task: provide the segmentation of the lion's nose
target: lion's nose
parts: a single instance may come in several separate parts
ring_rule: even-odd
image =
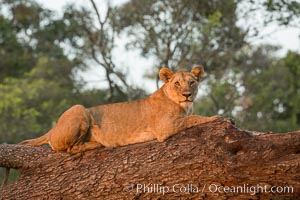
[[[187,98],[193,95],[189,92],[183,92],[185,93],[181,94]]]

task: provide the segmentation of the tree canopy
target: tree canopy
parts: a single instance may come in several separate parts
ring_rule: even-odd
[[[289,52],[283,57],[278,57],[276,51],[281,48],[269,45],[254,45],[248,41],[250,27],[241,27],[236,24],[244,16],[239,13],[238,7],[244,3],[252,6],[244,7],[248,13],[258,6],[263,6],[267,14],[262,20],[265,25],[276,23],[281,27],[296,27],[299,16],[299,3],[295,1],[268,0],[262,1],[205,1],[165,0],[161,1],[153,0],[145,1],[131,0],[121,4],[106,4],[106,9],[100,9],[99,2],[91,0],[84,5],[67,4],[60,13],[47,9],[34,0],[0,0],[0,120],[0,143],[15,143],[21,140],[39,135],[51,128],[61,113],[73,104],[82,104],[87,106],[134,99],[145,96],[148,92],[145,88],[129,85],[125,67],[117,63],[113,53],[118,47],[119,37],[125,38],[127,51],[138,50],[142,57],[155,60],[150,71],[145,72],[144,76],[158,82],[157,72],[164,65],[176,70],[188,70],[194,64],[203,64],[208,75],[203,80],[199,99],[195,104],[196,115],[219,115],[234,118],[239,127],[260,131],[269,131],[284,132],[300,129],[300,107],[299,103],[300,83],[299,79],[300,71],[299,52]],[[89,89],[85,87],[87,80],[80,79],[80,71],[87,70],[90,65],[98,66],[104,73],[105,80],[101,83],[107,86],[102,89]]]

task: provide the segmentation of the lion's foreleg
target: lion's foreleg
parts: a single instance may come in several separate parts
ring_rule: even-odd
[[[197,125],[205,123],[214,121],[220,119],[220,116],[217,116],[207,117],[195,115],[193,115],[185,117],[185,129],[190,128]]]
[[[163,142],[164,141],[171,136],[175,134],[180,132],[197,125],[205,123],[214,121],[220,118],[219,116],[206,117],[194,115],[192,115],[179,119],[175,120],[175,123],[170,124],[166,126],[161,127],[160,132],[155,134],[156,137],[159,142]]]

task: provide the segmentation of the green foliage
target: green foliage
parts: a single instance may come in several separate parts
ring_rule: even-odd
[[[297,26],[299,29],[300,6],[300,2],[295,0],[288,1],[284,0],[265,0],[263,4],[268,12],[268,14],[267,23],[271,21],[275,21],[279,22],[280,25],[290,25]]]
[[[32,59],[31,50],[24,46],[18,41],[17,36],[17,32],[14,28],[9,20],[0,15],[0,71],[0,81],[1,83],[6,76],[12,76],[17,77],[21,76],[23,72],[31,68],[34,63],[32,63]]]
[[[299,101],[300,85],[299,79],[300,59],[300,54],[295,52],[289,52],[283,59],[276,59],[273,55],[276,48],[268,46],[263,46],[244,52],[240,52],[236,58],[241,64],[226,71],[223,78],[216,80],[212,74],[208,79],[207,95],[203,96],[196,102],[195,111],[197,114],[210,116],[211,115],[220,114],[225,117],[234,118],[239,126],[246,129],[266,132],[270,131],[279,132],[286,132],[300,129]]]
[[[10,169],[8,178],[7,183],[9,184],[18,179],[20,175],[20,171],[15,169]],[[5,173],[6,168],[5,170],[5,168],[0,168],[0,180],[2,183],[2,179]]]
[[[270,130],[275,130],[276,124],[276,120],[284,119],[289,124],[289,120],[284,117],[281,117],[284,113],[285,108],[286,96],[289,96],[291,92],[289,87],[290,83],[289,77],[290,77],[289,71],[283,67],[274,65],[275,66],[270,66],[270,68],[254,76],[252,76],[248,83],[248,97],[252,103],[246,111],[246,118],[244,126],[249,127],[253,127],[259,125],[260,129],[265,131],[269,129]]]
[[[195,109],[195,113],[199,114],[200,115],[210,116],[218,114],[228,118],[233,118],[234,116],[237,101],[242,96],[240,90],[239,92],[237,84],[239,80],[234,76],[236,74],[231,73],[231,77],[227,74],[228,79],[226,79],[219,81],[212,80],[208,83],[210,87],[207,96],[204,96],[199,99],[199,101],[196,101]]]
[[[125,31],[131,38],[128,43],[128,47],[141,50],[141,55],[147,57],[151,56],[157,58],[156,68],[159,69],[164,65],[173,68],[180,68],[180,66],[185,69],[193,63],[200,63],[207,66],[208,71],[217,69],[221,72],[228,65],[230,57],[233,57],[233,53],[242,47],[245,42],[244,38],[245,34],[240,28],[236,26],[236,10],[237,4],[233,1],[185,1],[181,0],[177,1],[168,0],[162,1],[155,0],[145,1],[132,0],[122,6],[116,10],[118,20],[116,23],[120,31]]]
[[[65,8],[61,16],[50,10],[43,8],[33,0],[0,0],[1,6],[5,6],[6,12],[0,11],[0,142],[14,143],[24,139],[37,136],[51,128],[61,113],[74,104],[82,104],[88,107],[103,103],[118,102],[145,96],[145,90],[127,85],[125,71],[116,65],[112,53],[117,45],[116,39],[121,33],[128,36],[127,47],[140,50],[142,56],[156,58],[150,77],[157,78],[157,71],[162,65],[185,70],[193,63],[203,64],[209,75],[205,77],[206,95],[202,96],[196,104],[196,113],[202,115],[211,115],[220,114],[225,117],[233,117],[241,127],[254,130],[271,131],[287,131],[299,129],[300,123],[300,83],[298,79],[300,75],[300,54],[290,51],[285,58],[279,59],[274,56],[275,47],[265,46],[254,47],[246,41],[248,32],[237,26],[237,8],[239,1],[230,0],[226,1],[147,0],[147,1],[132,0],[115,7],[108,7],[107,14],[97,16],[97,8],[90,10],[85,7],[80,8],[70,5]],[[272,18],[267,23],[275,20],[284,25],[294,25],[299,18],[299,3],[279,0],[268,0],[263,3]],[[94,89],[88,90],[84,89],[85,82],[78,80],[77,72],[91,63],[95,63],[104,69],[109,88],[101,90]]]
[[[53,77],[54,69],[48,66],[51,63],[45,62],[45,58],[41,58],[35,67],[21,78],[17,78],[11,77],[5,78],[2,84],[0,84],[0,105],[1,121],[3,122],[0,127],[0,142],[12,143],[29,137],[30,136],[39,134],[50,128],[55,119],[57,119],[59,113],[61,113],[66,109],[73,104],[71,96],[72,87],[64,85],[64,81],[59,76],[56,81],[48,78]]]
[[[241,122],[242,126],[251,129],[266,131],[275,130],[279,132],[285,132],[300,129],[300,124],[299,95],[300,83],[298,78],[299,74],[300,65],[299,61],[300,55],[294,52],[289,52],[286,57],[278,61],[272,63],[269,67],[254,74],[247,78],[245,85],[247,90],[244,97],[248,99],[249,103],[241,115]]]
[[[14,1],[7,0],[2,2],[7,9],[6,15],[0,13],[0,116],[1,123],[0,128],[0,143],[15,143],[25,139],[36,137],[49,130],[64,111],[74,104],[81,104],[89,106],[106,102],[104,91],[95,90],[89,91],[82,89],[83,84],[75,80],[77,71],[83,67],[83,59],[79,56],[67,56],[64,47],[78,39],[79,33],[73,30],[74,26],[78,29],[77,23],[73,20],[71,24],[63,18],[57,18],[52,11],[43,8],[35,2],[30,0]]]

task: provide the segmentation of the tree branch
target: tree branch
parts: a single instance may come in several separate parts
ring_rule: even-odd
[[[21,178],[0,190],[0,199],[28,199],[32,198],[73,199],[93,198],[97,199],[157,199],[161,198],[168,199],[251,199],[290,198],[300,197],[300,131],[283,134],[265,134],[242,131],[229,122],[221,120],[216,122],[203,124],[175,135],[162,143],[154,141],[115,148],[102,148],[71,156],[66,153],[56,153],[48,149],[14,145],[0,145],[0,167],[18,167],[21,171]],[[289,186],[293,187],[293,192],[272,193],[261,191],[252,192],[248,191],[230,192],[213,192],[214,186],[225,187],[248,187],[260,185],[269,189],[273,186]],[[185,190],[179,191],[179,186],[187,187],[191,184],[194,189],[198,188],[198,191]],[[150,191],[150,187],[163,188],[169,188],[168,193],[162,194],[162,190]],[[14,164],[15,160],[22,164]],[[175,192],[173,186],[177,187]],[[33,165],[31,160],[35,160]],[[142,187],[146,190],[138,189]]]

